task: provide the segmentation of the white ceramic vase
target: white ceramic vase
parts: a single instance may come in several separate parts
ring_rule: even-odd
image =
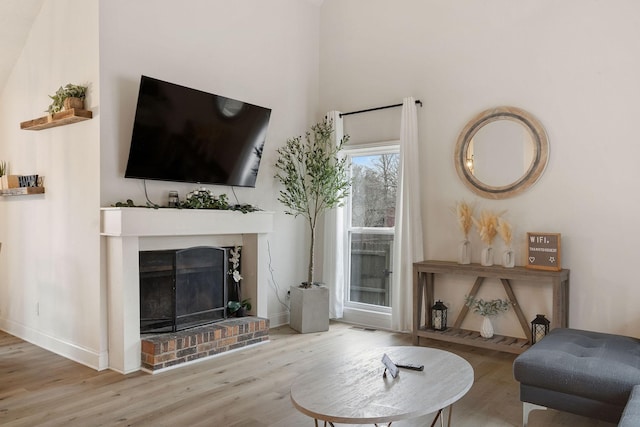
[[[484,338],[492,338],[494,334],[494,330],[489,316],[483,316],[483,321],[480,330],[480,335]]]
[[[510,248],[508,248],[504,251],[503,256],[503,266],[506,268],[513,268],[515,265],[515,258],[513,250]]]
[[[458,263],[463,265],[471,263],[471,245],[470,240],[466,239],[460,243],[458,250]]]
[[[493,264],[493,250],[491,246],[488,246],[483,249],[481,253],[481,265],[484,266],[492,266]]]

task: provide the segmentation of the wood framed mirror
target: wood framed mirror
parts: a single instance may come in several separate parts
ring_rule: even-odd
[[[503,106],[486,110],[471,119],[461,132],[456,143],[454,158],[457,173],[466,186],[477,195],[487,198],[498,199],[513,197],[522,193],[536,182],[544,171],[548,161],[549,151],[548,139],[543,126],[533,115],[519,108]]]

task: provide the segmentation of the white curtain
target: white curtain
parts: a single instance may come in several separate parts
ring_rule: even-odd
[[[330,318],[342,318],[344,305],[345,268],[344,267],[345,261],[344,208],[338,207],[325,212],[324,229],[323,280],[330,290]],[[327,118],[333,122],[334,128],[334,142],[336,145],[343,139],[343,120],[340,116],[340,112],[336,111],[327,112]]]
[[[419,172],[417,113],[415,101],[413,97],[403,99],[400,136],[400,175],[398,183],[396,206],[396,214],[392,284],[392,329],[399,331],[407,331],[412,329],[413,287],[413,263],[423,260],[422,224],[420,210],[420,202],[421,198]]]

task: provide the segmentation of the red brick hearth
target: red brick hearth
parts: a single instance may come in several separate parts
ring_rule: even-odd
[[[269,320],[257,317],[245,317],[229,319],[219,322],[174,333],[169,333],[149,335],[142,335],[142,369],[153,372],[180,364],[215,355],[228,351],[248,346],[269,340]]]

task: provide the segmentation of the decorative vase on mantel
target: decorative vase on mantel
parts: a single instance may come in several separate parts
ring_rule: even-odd
[[[489,316],[483,316],[483,321],[480,330],[480,335],[484,338],[492,338],[494,334],[494,331],[491,320]]]
[[[465,238],[460,244],[458,250],[458,264],[466,265],[471,263],[471,244],[469,240]]]
[[[481,254],[481,265],[484,266],[491,266],[494,264],[493,259],[493,248],[490,246],[486,246],[488,247],[483,248]]]

